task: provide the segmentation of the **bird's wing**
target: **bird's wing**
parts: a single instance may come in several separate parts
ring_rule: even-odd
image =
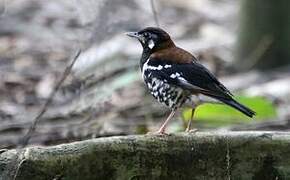
[[[191,63],[180,64],[169,61],[157,59],[152,59],[148,62],[148,66],[157,67],[163,67],[161,68],[156,68],[156,70],[152,70],[151,73],[154,76],[160,78],[165,79],[171,84],[178,86],[182,88],[193,92],[200,93],[211,96],[216,98],[220,98],[231,99],[232,94],[230,92],[224,85],[217,80],[214,75],[207,70],[204,66],[193,60]]]

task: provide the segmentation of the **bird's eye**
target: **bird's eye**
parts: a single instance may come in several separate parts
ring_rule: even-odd
[[[146,31],[146,33],[144,33],[144,37],[147,38],[149,37],[149,35]]]

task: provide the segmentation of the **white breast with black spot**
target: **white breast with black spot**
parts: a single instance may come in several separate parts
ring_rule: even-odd
[[[160,66],[162,65],[154,66],[149,66],[147,61],[144,65],[142,71],[142,76],[151,94],[161,103],[171,108],[178,107],[183,103],[184,99],[183,94],[183,90],[180,88],[175,86],[168,83],[166,79],[159,79],[158,77],[154,77],[151,72],[161,70],[164,68],[170,68],[171,66],[172,65],[168,65]]]

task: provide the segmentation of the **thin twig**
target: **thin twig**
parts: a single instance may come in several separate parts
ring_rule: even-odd
[[[157,11],[155,5],[154,0],[150,0],[152,12],[153,14],[155,23],[157,27],[160,27],[159,22]]]
[[[31,137],[31,136],[35,130],[38,122],[39,122],[44,113],[46,112],[48,107],[51,103],[56,93],[59,89],[66,78],[70,73],[72,68],[79,56],[81,52],[81,50],[78,50],[72,61],[69,66],[67,66],[60,80],[56,85],[49,97],[41,109],[36,117],[34,118],[33,123],[27,133],[23,138],[20,143],[21,148],[22,147],[26,147]]]

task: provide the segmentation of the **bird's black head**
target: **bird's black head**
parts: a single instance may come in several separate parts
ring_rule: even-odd
[[[174,44],[171,39],[168,33],[167,33],[163,30],[159,28],[153,27],[148,27],[144,29],[137,32],[131,32],[125,33],[129,36],[132,37],[137,38],[142,45],[144,50],[152,53],[158,50],[165,49],[163,48],[168,48],[172,46],[174,46]]]

